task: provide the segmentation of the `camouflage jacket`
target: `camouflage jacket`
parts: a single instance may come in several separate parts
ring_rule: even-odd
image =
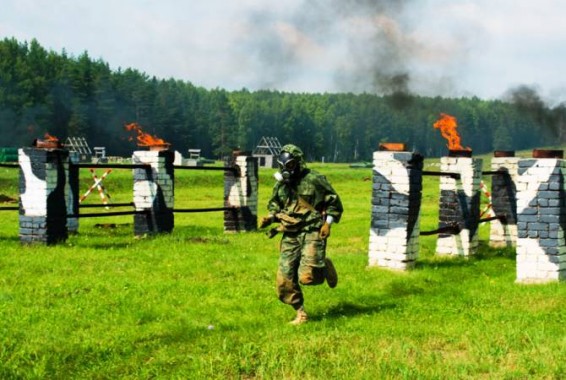
[[[304,169],[301,174],[299,179],[288,183],[279,182],[275,184],[272,196],[268,203],[268,209],[269,213],[275,215],[276,219],[281,223],[285,231],[311,231],[320,228],[324,222],[323,218],[327,215],[332,215],[334,222],[339,222],[343,211],[343,207],[340,198],[328,181],[325,176],[309,169]]]

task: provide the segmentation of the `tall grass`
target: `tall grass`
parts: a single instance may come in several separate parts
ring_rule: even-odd
[[[22,246],[18,239],[17,212],[2,212],[0,222],[0,378],[185,379],[282,379],[471,378],[562,378],[566,373],[564,326],[566,322],[566,287],[562,284],[528,286],[515,284],[514,252],[508,249],[496,250],[485,246],[489,225],[481,225],[482,246],[478,255],[470,259],[434,257],[435,235],[421,238],[421,255],[416,269],[407,273],[367,267],[372,169],[351,169],[346,165],[317,164],[312,167],[326,174],[342,197],[346,212],[341,223],[333,227],[328,250],[340,274],[338,287],[332,290],[325,285],[305,288],[306,307],[312,320],[298,328],[287,323],[295,315],[292,309],[276,300],[274,284],[279,237],[270,240],[262,233],[223,234],[222,213],[176,214],[174,233],[135,240],[131,217],[81,219],[79,233],[58,246]],[[223,180],[221,172],[176,171],[176,207],[222,207]],[[438,180],[428,176],[425,181],[422,230],[437,228]],[[115,170],[104,183],[114,202],[131,202],[131,172]],[[0,168],[0,193],[17,198],[17,171]],[[260,216],[271,191],[273,170],[261,169],[260,174]],[[80,188],[85,191],[92,182],[86,170]],[[107,222],[116,223],[115,229],[99,227]],[[87,202],[100,203],[94,193]]]

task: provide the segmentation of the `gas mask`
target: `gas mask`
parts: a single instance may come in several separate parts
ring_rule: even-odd
[[[279,181],[288,182],[290,181],[292,177],[296,176],[300,172],[299,165],[299,161],[288,152],[284,151],[278,157],[277,161],[279,165],[279,172],[280,176],[275,175]]]

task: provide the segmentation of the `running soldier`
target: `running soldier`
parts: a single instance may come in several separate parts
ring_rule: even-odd
[[[270,230],[270,237],[274,236],[279,232],[283,232],[280,247],[280,255],[276,282],[278,297],[284,303],[292,306],[296,311],[296,317],[291,323],[297,325],[308,321],[308,316],[304,307],[304,300],[300,285],[318,285],[326,281],[332,289],[337,285],[338,277],[332,261],[326,257],[326,244],[332,224],[339,222],[343,211],[341,200],[325,176],[307,168],[303,153],[297,146],[290,144],[283,147],[278,158],[279,170],[275,176],[277,180],[267,207],[269,215],[261,219],[259,228],[264,228],[274,222],[279,222],[279,226]]]

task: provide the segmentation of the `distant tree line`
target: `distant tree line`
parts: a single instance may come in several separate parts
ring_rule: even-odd
[[[334,93],[288,93],[276,91],[227,91],[219,88],[207,89],[180,80],[151,77],[132,68],[111,70],[105,61],[92,59],[86,52],[77,57],[45,50],[36,40],[22,43],[14,39],[0,40],[0,131],[2,135],[0,146],[29,146],[34,138],[41,138],[47,132],[63,141],[68,137],[85,137],[91,146],[105,146],[108,154],[129,156],[136,147],[124,126],[135,121],[147,132],[172,144],[173,148],[185,154],[188,148],[200,148],[206,157],[217,158],[229,153],[235,147],[251,151],[263,136],[277,137],[283,144],[292,142],[302,147],[310,160],[346,162],[369,160],[380,142],[403,142],[428,157],[444,155],[447,150],[446,141],[432,125],[442,112],[455,116],[458,121],[462,144],[473,149],[474,153],[483,153],[494,150],[517,150],[554,144],[564,137],[566,114],[564,104],[549,110],[530,88],[522,88],[508,100],[486,101],[475,97],[454,99],[438,97],[424,97],[398,93],[382,96],[372,94]]]

